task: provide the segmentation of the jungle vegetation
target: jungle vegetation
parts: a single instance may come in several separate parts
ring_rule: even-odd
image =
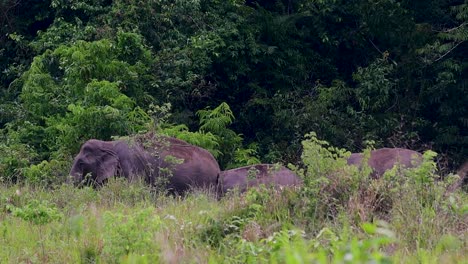
[[[468,2],[464,0],[233,0],[1,0],[0,6],[0,217],[2,224],[0,258],[13,262],[124,262],[131,263],[178,262],[297,263],[298,259],[320,263],[345,261],[351,255],[356,263],[376,261],[438,262],[443,259],[456,262],[466,260],[466,192],[461,191],[448,195],[443,191],[454,177],[451,173],[468,158]],[[91,138],[107,140],[155,130],[159,133],[174,136],[208,149],[225,169],[262,162],[294,164],[305,183],[302,190],[283,193],[253,190],[246,195],[218,202],[208,194],[196,192],[183,201],[160,195],[142,185],[133,185],[117,180],[99,191],[89,188],[77,189],[64,184],[73,158],[83,142]],[[345,150],[357,152],[386,146],[407,148],[423,152],[429,149],[424,165],[396,181],[395,170],[380,181],[369,182],[365,172],[356,172],[344,165]],[[187,208],[192,210],[189,215],[177,215]],[[36,240],[24,240],[29,232]]]

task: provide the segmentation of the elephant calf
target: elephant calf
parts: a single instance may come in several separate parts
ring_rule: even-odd
[[[224,171],[221,171],[219,183],[219,191],[222,195],[231,190],[237,188],[242,192],[246,191],[249,187],[257,186],[261,184],[276,186],[292,186],[301,185],[302,183],[301,179],[293,172],[283,166],[279,166],[272,164],[257,164]]]
[[[115,176],[125,177],[130,181],[140,178],[151,184],[155,184],[162,176],[167,176],[167,189],[178,193],[183,192],[192,186],[201,187],[216,186],[221,169],[214,157],[206,150],[178,139],[167,137],[158,137],[159,141],[155,141],[154,138],[137,139],[131,143],[123,140],[115,141],[104,141],[93,139],[89,140],[83,144],[79,153],[74,160],[70,175],[75,183],[81,183],[85,180],[87,184],[91,183],[101,185],[109,178]],[[86,174],[90,174],[90,179],[85,179]]]
[[[420,165],[422,161],[422,155],[418,152],[412,150],[400,148],[380,148],[372,151],[368,162],[369,167],[372,169],[371,178],[378,178],[382,176],[386,171],[392,169],[394,165],[398,164],[405,168],[412,168],[416,167]],[[347,163],[350,165],[362,166],[363,153],[354,153],[348,158]]]

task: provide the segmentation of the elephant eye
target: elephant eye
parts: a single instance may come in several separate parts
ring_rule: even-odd
[[[87,145],[83,147],[82,152],[85,153],[89,153],[93,151],[93,150],[89,145],[88,147]]]

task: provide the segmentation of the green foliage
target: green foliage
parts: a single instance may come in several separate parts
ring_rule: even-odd
[[[149,252],[154,252],[147,255],[151,262],[158,261],[158,255],[153,246],[154,233],[160,228],[161,222],[160,218],[156,215],[154,213],[153,209],[143,209],[130,215],[119,213],[106,212],[103,217],[104,218],[105,226],[104,236],[106,243],[103,250],[104,254],[108,254],[113,261],[117,261],[122,257],[130,254],[131,253],[143,254]]]
[[[394,240],[393,234],[384,223],[379,225],[370,223],[363,223],[363,228],[367,234],[364,238],[350,237],[346,230],[341,234],[336,234],[328,228],[322,229],[315,238],[310,241],[304,240],[298,232],[280,232],[271,237],[267,238],[267,242],[272,246],[272,253],[269,261],[273,263],[281,263],[285,262],[289,263],[300,262],[329,263],[341,263],[345,262],[354,263],[363,263],[367,262],[382,263],[391,263],[390,258],[386,256],[379,250]]]
[[[331,146],[328,142],[318,139],[315,133],[313,132],[306,135],[306,139],[302,142],[303,146],[302,161],[304,168],[297,171],[303,177],[304,186],[301,191],[301,195],[304,196],[305,202],[303,205],[308,214],[315,218],[328,217],[335,217],[340,210],[346,206],[353,196],[358,194],[361,186],[365,186],[368,181],[370,170],[364,171],[362,176],[355,167],[347,166],[346,158],[351,154],[345,150]]]
[[[340,149],[332,146],[326,141],[318,139],[315,131],[305,135],[305,139],[303,142],[303,151],[302,156],[303,162],[307,170],[304,176],[304,180],[308,183],[312,183],[324,175],[330,174],[346,164],[345,158],[349,157],[350,153],[343,149]]]
[[[355,222],[366,221],[377,218],[385,218],[396,207],[415,207],[422,211],[433,210],[432,208],[447,207],[447,190],[452,183],[448,179],[443,180],[436,173],[436,165],[434,161],[436,153],[430,151],[424,152],[422,164],[416,168],[408,169],[403,168],[397,164],[393,169],[386,172],[384,176],[378,179],[370,179],[371,170],[367,164],[367,160],[370,156],[370,149],[365,149],[361,168],[346,165],[346,158],[349,154],[344,150],[329,146],[328,142],[319,139],[312,132],[303,143],[304,151],[302,155],[304,169],[298,170],[304,181],[304,185],[300,191],[300,195],[304,197],[304,201],[297,206],[304,209],[305,214],[317,219],[330,217],[334,219],[344,210]],[[403,212],[408,209],[399,209]]]
[[[427,121],[422,129],[427,130],[426,135],[434,140],[435,145],[437,149],[443,149],[450,148],[450,155],[456,159],[464,160],[466,156],[466,151],[464,147],[467,137],[465,132],[468,125],[466,118],[467,112],[465,105],[468,103],[468,97],[466,91],[466,78],[462,77],[466,75],[467,67],[462,58],[466,56],[466,51],[462,47],[468,38],[468,34],[466,22],[466,16],[467,12],[466,3],[462,4],[457,2],[449,6],[445,12],[446,18],[449,23],[444,23],[443,27],[439,25],[433,25],[433,34],[431,39],[423,46],[416,51],[418,55],[418,59],[423,66],[424,71],[424,75],[421,74],[417,77],[420,78],[421,94],[424,98],[421,104],[421,116]]]
[[[58,185],[67,181],[66,176],[63,175],[63,172],[68,170],[71,163],[57,160],[52,160],[50,161],[43,161],[36,165],[31,165],[23,170],[24,177],[26,182],[32,184],[36,184],[45,186],[52,185]]]
[[[57,141],[50,143],[59,148],[63,152],[72,150],[76,152],[78,147],[76,143],[85,139],[94,138],[110,139],[114,135],[121,135],[130,134],[135,131],[140,131],[144,129],[147,122],[149,122],[149,118],[141,108],[135,106],[133,100],[120,92],[116,83],[111,83],[107,81],[93,81],[86,86],[82,100],[77,101],[77,103],[68,105],[68,112],[63,116],[54,116],[46,120],[47,127],[46,133],[49,138],[53,138]]]
[[[221,153],[217,137],[210,132],[206,133],[201,131],[193,132],[189,131],[188,126],[181,124],[183,125],[176,125],[168,127],[163,129],[162,132],[167,135],[176,137],[185,141],[191,144],[202,147],[210,152],[214,157],[218,158]]]
[[[260,159],[258,157],[258,144],[254,143],[250,143],[246,148],[238,148],[234,151],[234,155],[233,159],[230,164],[229,167],[236,168],[234,167],[239,167],[247,165],[253,165],[261,163]]]
[[[199,117],[200,121],[200,130],[205,130],[210,131],[216,134],[222,134],[226,129],[226,127],[232,123],[234,119],[234,116],[229,106],[224,102],[216,108],[212,110],[207,109],[205,110],[200,110],[196,112]]]
[[[353,77],[354,80],[359,83],[356,90],[356,95],[362,110],[380,110],[382,106],[386,106],[390,100],[395,96],[391,94],[395,84],[390,80],[388,79],[388,75],[393,71],[393,65],[387,61],[389,54],[385,53],[383,58],[377,60],[365,68],[359,67]]]
[[[78,150],[80,143],[89,138],[108,139],[115,135],[125,135],[143,130],[150,119],[142,108],[148,98],[145,89],[144,82],[151,62],[150,53],[144,46],[140,37],[134,33],[118,32],[116,41],[105,40],[90,42],[78,41],[68,46],[62,45],[53,50],[48,50],[43,54],[35,58],[30,68],[21,78],[22,88],[21,99],[25,114],[23,118],[16,120],[10,124],[7,137],[15,137],[17,146],[27,144],[33,154],[37,153],[40,160],[52,157],[58,158],[60,163]],[[38,179],[37,172],[33,172],[36,168],[30,168],[28,177]],[[13,147],[16,150],[22,147]],[[13,172],[7,172],[9,176]]]
[[[359,239],[356,237],[351,238],[348,234],[345,233],[338,236],[332,233],[328,234],[328,236],[335,236],[335,240],[331,240],[329,248],[333,249],[332,254],[332,262],[344,262],[348,261],[352,263],[374,262],[377,263],[391,263],[390,258],[380,251],[383,247],[388,245],[395,240],[393,233],[384,222],[376,224],[368,223],[363,223],[362,226],[363,230],[368,234],[364,239]],[[326,256],[322,255],[322,259]],[[321,249],[323,250],[327,251],[327,249]]]
[[[223,165],[230,167],[256,162],[255,156],[267,162],[295,162],[300,159],[301,141],[304,131],[315,131],[323,138],[335,145],[353,150],[363,148],[365,140],[375,140],[376,146],[395,145],[418,149],[433,145],[447,163],[458,163],[466,157],[466,77],[466,4],[459,1],[384,1],[303,0],[285,1],[222,1],[212,0],[190,1],[150,1],[58,0],[41,2],[8,0],[0,4],[3,16],[0,31],[0,67],[4,73],[0,78],[0,130],[8,126],[21,134],[19,143],[28,144],[41,160],[69,154],[71,146],[57,147],[54,139],[60,134],[68,143],[98,134],[101,138],[138,132],[149,119],[143,115],[151,104],[171,103],[173,110],[171,122],[186,125],[191,131],[201,119],[203,111],[213,111],[200,130],[219,137],[219,129],[230,126],[233,132],[217,143],[224,151],[217,153]],[[93,81],[95,85],[108,81],[132,101],[130,108],[96,109],[83,101],[84,91]],[[114,116],[101,124],[120,123],[114,127],[78,136],[83,132],[67,126],[80,126],[59,119],[74,119],[70,105],[78,107],[75,111],[90,112],[89,118],[95,115]],[[204,142],[214,154],[216,146],[208,136],[189,135],[196,141]],[[234,121],[224,107],[218,107],[219,115],[208,107],[220,106],[224,101],[238,118]],[[245,145],[255,142],[258,147],[243,148],[237,135],[242,135]],[[56,127],[46,132],[49,124]]]
[[[15,182],[22,177],[22,169],[30,165],[35,159],[37,155],[29,146],[25,144],[21,144],[18,139],[18,134],[20,133],[10,131],[8,140],[1,141],[0,146],[0,152],[2,153],[0,156],[0,176],[1,182]],[[3,131],[2,132],[1,138],[4,138]]]
[[[86,90],[86,86],[94,80],[101,81],[105,80],[116,83],[126,94],[137,99],[143,99],[144,93],[144,87],[138,78],[143,78],[148,66],[144,64],[149,61],[149,52],[142,53],[143,45],[138,37],[133,33],[120,32],[117,41],[104,40],[92,42],[79,41],[70,46],[61,46],[53,51],[48,51],[34,60],[29,71],[25,74],[22,98],[26,109],[30,111],[33,116],[42,117],[63,112],[69,104],[82,97]],[[139,53],[129,61],[124,60],[132,50]],[[50,106],[44,105],[46,101]]]
[[[446,192],[450,182],[444,179],[444,171],[435,171],[434,153],[426,151],[421,167],[403,171],[398,165],[379,180],[369,179],[370,170],[365,164],[371,149],[365,149],[364,167],[359,170],[346,165],[347,150],[361,150],[370,139],[378,146],[398,146],[421,150],[428,146],[440,153],[438,166],[452,166],[466,159],[468,119],[467,63],[467,4],[462,1],[327,0],[229,1],[208,0],[192,1],[123,1],[86,0],[20,1],[7,0],[0,3],[0,130],[0,182],[9,184],[0,186],[0,241],[0,260],[13,263],[81,262],[166,263],[197,262],[225,263],[372,262],[466,262],[466,240],[462,231],[466,224],[466,192]],[[207,149],[216,156],[223,169],[267,161],[297,164],[305,185],[298,190],[273,191],[262,188],[249,190],[244,196],[233,195],[218,202],[189,195],[184,199],[164,197],[147,186],[116,180],[98,190],[60,185],[68,171],[70,160],[84,140],[91,138],[109,139],[146,130],[171,135]],[[304,131],[317,131],[302,140]],[[53,185],[44,190],[37,185]],[[10,185],[18,181],[27,185]]]
[[[275,194],[265,188],[260,187],[260,189],[254,189],[256,188],[249,189],[245,197],[245,204],[241,207],[219,220],[212,220],[210,227],[203,231],[200,235],[202,239],[214,246],[220,244],[226,243],[228,247],[233,245],[234,243],[238,242],[242,243],[244,233],[253,224],[255,224],[255,220],[263,217],[267,214],[266,210],[270,200]],[[248,257],[242,255],[239,257]]]
[[[244,149],[242,146],[242,137],[227,127],[233,123],[234,119],[234,115],[227,103],[223,102],[217,107],[212,110],[206,109],[197,111],[200,121],[200,131],[211,133],[215,136],[222,154],[218,159],[220,163],[223,167],[230,168],[234,167],[236,165],[238,166],[250,164],[260,163],[258,159],[255,156],[255,149],[250,148]]]
[[[39,31],[37,38],[30,42],[29,45],[37,54],[43,53],[47,50],[53,50],[57,48],[61,45],[70,45],[79,40],[92,40],[97,31],[95,27],[90,25],[86,25],[83,21],[77,18],[72,22],[67,21],[62,17],[56,17],[52,24],[48,27],[46,31]]]
[[[0,21],[0,68],[2,72],[0,75],[0,96],[2,99],[0,105],[8,104],[10,100],[15,100],[18,94],[18,90],[12,84],[28,67],[32,59],[36,54],[30,49],[29,44],[36,36],[36,31],[46,29],[50,24],[50,20],[54,17],[50,9],[50,1],[40,1],[40,2],[28,0],[21,1],[11,0],[5,0],[0,3],[0,9],[2,13],[2,17]]]
[[[466,242],[461,227],[465,225],[466,211],[462,209],[467,198],[464,192],[451,192],[450,197],[440,196],[431,203],[423,202],[417,181],[412,180],[412,173],[407,176],[400,175],[404,184],[387,194],[393,200],[392,209],[379,217],[385,217],[386,221],[381,221],[376,217],[371,221],[361,221],[353,215],[356,202],[344,204],[333,218],[315,217],[305,212],[303,204],[305,199],[300,189],[273,190],[264,188],[252,189],[243,195],[235,194],[220,200],[215,199],[208,193],[201,192],[189,193],[184,198],[158,195],[140,183],[129,183],[125,181],[112,181],[99,190],[63,185],[53,189],[39,188],[29,185],[0,185],[0,238],[4,243],[0,250],[1,259],[8,262],[28,261],[46,263],[64,262],[69,263],[91,262],[116,263],[192,262],[215,263],[287,263],[291,262],[338,263],[348,262],[355,263],[371,262],[382,263],[400,262],[407,263],[430,261],[462,263],[466,258]],[[318,203],[328,202],[325,196],[318,196]],[[376,186],[370,183],[365,190],[371,190]],[[439,187],[432,189],[439,195]],[[388,179],[386,184],[391,184],[394,179]]]
[[[238,166],[261,163],[256,156],[256,147],[254,143],[245,148],[242,145],[242,139],[241,135],[236,133],[228,127],[234,121],[234,115],[229,106],[225,103],[221,103],[219,106],[212,110],[208,108],[197,112],[200,120],[200,127],[198,132],[191,132],[186,125],[171,125],[167,124],[161,127],[161,133],[179,138],[190,143],[204,148],[211,152],[218,160],[221,167],[230,168]],[[152,124],[158,124],[165,121],[168,117],[166,116],[169,109],[159,107],[151,112],[154,120]]]
[[[23,207],[18,208],[11,205],[6,208],[11,211],[12,215],[18,217],[22,219],[39,225],[48,223],[53,221],[60,220],[63,216],[55,207],[50,205],[46,201],[32,200],[28,202],[28,204]]]
[[[214,157],[218,157],[220,154],[218,139],[210,132],[205,132],[201,131],[193,132],[189,131],[189,128],[185,124],[175,125],[169,123],[169,119],[173,113],[170,112],[172,107],[170,103],[166,103],[161,106],[151,104],[148,113],[151,117],[151,121],[149,125],[149,129],[155,133],[159,133],[181,139],[189,143],[194,145],[199,146],[209,151]]]
[[[221,222],[215,222],[212,228],[203,233],[203,239],[208,239],[211,245],[223,245],[224,254],[234,254],[234,256],[219,261],[238,263],[278,263],[315,262],[319,263],[342,262],[360,263],[371,261],[379,263],[387,263],[391,261],[389,257],[382,253],[381,250],[395,241],[395,235],[384,222],[374,223],[362,223],[363,233],[351,235],[352,232],[347,223],[343,223],[344,227],[339,231],[334,231],[327,227],[319,230],[313,235],[297,229],[290,229],[286,228],[267,234],[261,234],[268,231],[260,229],[261,221],[269,219],[268,208],[272,204],[271,199],[278,198],[275,194],[266,192],[266,190],[258,190],[252,189],[247,194],[245,198],[246,205],[242,210],[236,211],[234,216],[225,219]],[[284,214],[287,210],[283,209],[277,213]],[[282,199],[274,201],[282,203]]]

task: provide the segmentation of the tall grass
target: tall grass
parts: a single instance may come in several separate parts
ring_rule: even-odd
[[[368,263],[467,263],[467,229],[468,218],[467,194],[460,190],[449,194],[445,191],[449,183],[440,180],[434,169],[433,154],[426,154],[422,167],[410,170],[394,169],[378,180],[370,180],[368,167],[361,170],[345,165],[346,151],[333,148],[311,135],[304,143],[303,167],[297,172],[304,178],[304,186],[295,188],[269,189],[262,186],[242,194],[231,193],[219,200],[208,190],[194,190],[184,197],[168,196],[143,184],[114,179],[98,190],[91,188],[75,188],[65,184],[51,188],[22,184],[0,186],[0,258],[2,263]]]

